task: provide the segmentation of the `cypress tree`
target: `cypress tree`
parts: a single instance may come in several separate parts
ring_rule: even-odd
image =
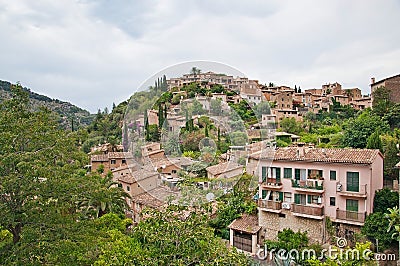
[[[205,137],[209,137],[208,125],[206,123],[205,128]]]
[[[159,103],[158,108],[158,127],[161,128],[163,124],[164,120],[163,109],[161,103]]]
[[[129,146],[128,137],[128,132],[126,123],[124,123],[123,128],[123,146],[124,152],[127,152],[128,150],[128,144]]]
[[[378,131],[375,131],[373,134],[368,137],[367,144],[366,148],[371,149],[378,149],[382,152],[383,152],[383,148],[381,138],[380,140],[380,135]]]

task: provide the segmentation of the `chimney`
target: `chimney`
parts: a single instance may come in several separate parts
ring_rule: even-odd
[[[375,82],[375,78],[373,76],[371,79],[371,84],[374,84]]]
[[[297,149],[297,158],[301,158],[305,156],[305,147],[303,146],[299,147]]]

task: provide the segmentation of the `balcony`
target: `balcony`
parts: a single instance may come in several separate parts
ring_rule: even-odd
[[[260,199],[258,201],[258,206],[261,210],[271,212],[280,213],[282,208],[282,203],[279,201],[277,201]]]
[[[310,179],[306,180],[292,180],[292,187],[297,191],[307,192],[322,194],[324,191],[323,184],[323,180],[319,180]]]
[[[321,220],[323,219],[324,212],[323,211],[323,207],[322,205],[318,206],[306,205],[296,204],[292,204],[292,211],[293,215],[301,217],[316,219]]]
[[[351,224],[363,225],[365,221],[366,215],[366,213],[364,212],[358,212],[341,210],[337,209],[336,212],[336,219],[339,223],[340,222]]]
[[[271,190],[279,190],[283,188],[281,187],[283,187],[281,182],[277,182],[277,179],[273,178],[267,178],[266,181],[261,183],[263,187],[267,188]]]
[[[356,188],[350,189],[347,188],[346,184],[337,183],[337,194],[341,196],[357,198],[366,198],[367,196],[367,185],[362,185]],[[355,190],[357,191],[354,191]]]

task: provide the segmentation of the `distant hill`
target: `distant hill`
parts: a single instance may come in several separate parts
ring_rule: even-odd
[[[29,88],[24,88],[29,94],[30,101],[34,109],[36,109],[42,106],[45,107],[59,115],[59,121],[62,127],[67,128],[71,128],[72,120],[74,124],[74,129],[88,126],[93,120],[95,115],[90,114],[88,111],[78,107],[68,102],[64,102],[57,99],[52,99],[46,96],[33,92]],[[7,99],[11,97],[11,83],[6,81],[0,81],[0,101]]]

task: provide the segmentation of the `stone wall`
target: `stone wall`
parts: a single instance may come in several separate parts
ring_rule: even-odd
[[[260,244],[266,239],[273,240],[277,240],[277,235],[278,231],[282,231],[284,229],[289,228],[296,232],[300,230],[302,232],[307,232],[308,238],[309,236],[310,243],[323,243],[325,239],[325,233],[324,224],[323,220],[314,219],[295,216],[288,210],[282,209],[281,213],[275,213],[259,210],[259,224],[262,228],[260,232],[260,236],[259,240]]]

